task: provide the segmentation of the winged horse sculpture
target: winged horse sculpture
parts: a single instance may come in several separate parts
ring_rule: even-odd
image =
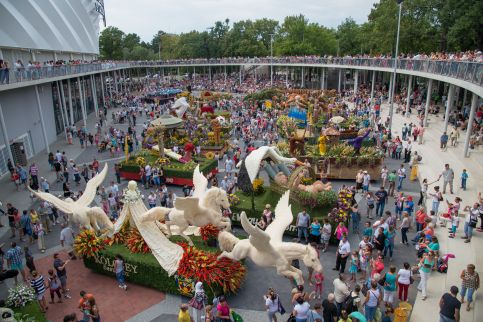
[[[101,207],[89,207],[95,197],[97,188],[104,180],[108,171],[108,165],[106,163],[102,171],[86,183],[86,187],[81,197],[75,201],[70,198],[67,198],[63,200],[49,193],[35,191],[29,188],[32,193],[39,198],[48,202],[63,212],[69,215],[71,221],[78,224],[82,228],[93,230],[97,233],[101,232],[101,228],[107,229],[110,235],[114,230],[113,224]]]
[[[218,258],[226,257],[235,260],[241,260],[248,257],[256,264],[263,267],[275,267],[279,275],[295,279],[298,285],[304,285],[302,272],[291,265],[291,261],[295,259],[301,260],[306,266],[311,268],[315,271],[322,271],[322,266],[318,257],[317,251],[311,246],[297,243],[282,241],[283,234],[286,229],[291,223],[293,219],[291,208],[289,204],[289,195],[290,191],[286,191],[279,201],[275,209],[275,220],[263,231],[249,222],[245,212],[241,212],[241,223],[243,228],[249,235],[248,239],[240,240],[230,233],[223,231],[219,233],[218,239],[222,252]]]
[[[151,208],[143,217],[143,221],[155,221],[153,220],[165,221],[168,237],[172,236],[171,226],[175,224],[178,228],[177,233],[188,241],[189,245],[193,245],[192,239],[183,232],[191,225],[201,227],[210,224],[225,230],[231,230],[231,224],[230,219],[223,216],[221,208],[228,209],[230,206],[227,194],[224,190],[216,187],[207,189],[208,181],[204,175],[200,171],[198,165],[193,174],[194,193],[192,197],[183,198],[179,197],[175,199],[174,208],[158,207]]]

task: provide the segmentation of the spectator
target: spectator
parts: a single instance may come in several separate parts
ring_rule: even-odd
[[[337,309],[338,314],[340,317],[340,311],[341,313],[343,303],[344,303],[346,298],[350,295],[350,291],[349,288],[345,282],[345,278],[343,274],[341,272],[338,277],[333,281],[334,289],[335,302]]]
[[[69,262],[71,260],[67,260],[64,262],[61,258],[60,260],[59,255],[60,254],[56,253],[52,256],[54,257],[54,261],[53,265],[59,279],[61,283],[62,293],[63,293],[65,298],[69,299],[72,297],[68,294],[67,281],[67,277],[66,266]]]
[[[24,282],[26,279],[23,263],[22,257],[23,253],[21,247],[19,246],[14,242],[11,243],[11,248],[7,251],[5,257],[7,260],[7,264],[10,270],[15,270],[19,271]],[[16,285],[18,283],[17,278],[17,276],[14,277]]]
[[[441,298],[439,302],[440,312],[440,322],[460,322],[460,316],[461,302],[457,298],[458,291],[458,287],[454,286],[451,286],[450,293],[445,293]]]
[[[409,263],[405,262],[402,268],[398,271],[397,276],[397,283],[399,291],[398,293],[398,297],[399,301],[402,301],[407,302],[409,285],[413,282],[412,274]]]
[[[35,270],[31,272],[32,278],[30,282],[30,286],[35,290],[36,296],[40,306],[42,313],[45,313],[48,308],[45,298],[46,287],[44,278],[41,274],[40,276]]]
[[[475,265],[469,264],[466,269],[461,272],[460,277],[462,279],[461,294],[461,303],[465,303],[464,299],[467,292],[467,303],[466,310],[470,312],[470,306],[473,300],[473,295],[475,291],[479,288],[480,284],[479,274],[475,270]]]
[[[327,299],[326,299],[322,302],[323,312],[323,318],[324,322],[337,322],[337,316],[338,316],[337,312],[337,308],[334,302],[335,302],[335,296],[333,293],[329,293]]]
[[[298,232],[298,242],[301,242],[302,236],[305,238],[305,241],[307,245],[309,241],[308,238],[308,228],[310,224],[310,216],[307,212],[305,208],[297,215],[297,217],[296,224]]]
[[[338,248],[336,252],[336,266],[332,269],[341,272],[342,274],[345,270],[346,264],[348,257],[351,253],[350,243],[349,242],[346,234],[344,234],[341,240],[340,240]]]

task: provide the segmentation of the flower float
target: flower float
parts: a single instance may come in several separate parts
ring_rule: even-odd
[[[89,230],[82,230],[75,239],[74,244],[74,249],[77,253],[83,257],[91,257],[99,251],[105,248],[105,244],[103,240],[95,235],[93,231]]]
[[[144,239],[136,228],[134,228],[130,230],[130,234],[126,241],[126,247],[133,253],[150,253],[151,251]]]

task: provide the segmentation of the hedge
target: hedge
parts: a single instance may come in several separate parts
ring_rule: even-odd
[[[167,177],[188,178],[192,178],[193,172],[194,169],[186,170],[179,168],[172,168],[168,165],[163,167],[164,171],[164,175]],[[200,171],[206,174],[210,172],[217,167],[217,161],[213,159],[209,160],[210,159],[204,159],[200,164]],[[128,163],[121,163],[121,170],[127,172],[139,173],[140,169],[139,165],[130,162]],[[183,165],[179,163],[181,168]]]
[[[105,247],[107,248],[98,252],[98,257],[108,258],[109,262],[113,262],[116,255],[120,255],[124,258],[126,265],[126,280],[132,283],[145,286],[156,289],[163,292],[179,295],[179,291],[174,274],[171,278],[167,273],[160,265],[153,254],[131,253],[124,245],[114,244],[114,245]],[[86,267],[98,273],[110,276],[115,277],[114,272],[104,269],[104,265],[94,258],[83,258]],[[217,252],[219,249],[206,246],[201,242],[201,238],[197,236],[190,236],[195,244],[197,248],[209,252]],[[205,288],[205,291],[210,301],[211,301],[214,295],[213,292],[220,292],[220,289],[215,289]],[[184,241],[184,239],[178,236],[174,236],[170,239],[175,242]],[[136,266],[136,274],[129,273],[127,268]],[[105,258],[100,261],[105,262]]]
[[[240,226],[239,215],[244,210],[248,218],[251,219],[252,224],[256,224],[261,217],[266,204],[270,204],[273,212],[281,196],[278,192],[274,191],[268,187],[265,187],[265,192],[260,195],[255,197],[255,211],[253,211],[251,201],[251,196],[249,196],[240,191],[235,193],[240,199],[240,203],[236,205],[230,206],[233,214],[232,220],[235,225]],[[320,222],[327,216],[329,212],[335,205],[326,205],[313,208],[306,207],[303,205],[295,201],[291,198],[290,203],[292,206],[292,212],[294,219],[291,226],[286,230],[285,234],[292,236],[297,236],[297,232],[295,226],[295,218],[299,212],[306,208],[312,219],[317,218]]]
[[[30,317],[34,318],[34,321],[39,322],[47,322],[47,320],[45,316],[41,311],[38,301],[34,301],[29,303],[25,306],[20,308],[13,308],[14,313],[19,313],[23,315],[27,315]]]

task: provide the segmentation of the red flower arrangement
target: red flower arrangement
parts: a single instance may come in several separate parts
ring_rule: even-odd
[[[105,244],[110,246],[114,244],[124,244],[128,238],[130,234],[130,229],[129,224],[124,224],[119,231],[111,237],[107,237],[103,240]]]
[[[200,228],[200,233],[202,240],[206,242],[206,241],[214,239],[217,239],[218,235],[220,231],[219,228],[211,224],[209,224]]]
[[[126,241],[126,247],[133,253],[150,253],[151,251],[144,239],[136,228],[132,228],[130,231],[129,236]]]
[[[92,257],[96,253],[101,250],[105,248],[105,245],[102,239],[96,236],[94,232],[90,230],[82,230],[76,237],[74,243],[74,248],[77,253],[84,257]]]
[[[186,278],[189,278],[203,282],[210,286],[218,286],[222,288],[224,293],[235,293],[240,286],[246,272],[246,269],[240,262],[231,260],[227,258],[217,259],[217,254],[209,253],[188,245],[184,243],[180,243],[184,250],[183,256],[179,263],[178,274]]]

